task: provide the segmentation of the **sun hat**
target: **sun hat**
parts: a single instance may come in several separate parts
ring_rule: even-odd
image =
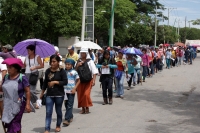
[[[88,48],[81,48],[80,52],[83,53],[88,53]]]
[[[16,58],[9,58],[5,59],[2,63],[3,64],[10,65],[8,66],[13,65],[15,64],[18,65],[22,68],[23,66],[23,64],[21,60]]]
[[[56,46],[54,46],[55,51],[58,52],[59,52],[59,48]]]
[[[9,44],[6,45],[2,47],[5,48],[9,50],[12,50],[14,48]]]

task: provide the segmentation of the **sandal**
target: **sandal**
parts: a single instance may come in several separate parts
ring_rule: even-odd
[[[90,112],[89,113],[89,108],[87,106],[86,109],[85,114],[89,114]]]
[[[82,111],[79,112],[79,114],[85,114],[86,113],[85,108],[82,108]]]
[[[60,127],[56,127],[55,132],[60,132],[61,130],[61,128]]]

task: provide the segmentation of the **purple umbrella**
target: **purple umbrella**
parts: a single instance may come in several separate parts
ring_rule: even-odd
[[[128,48],[125,52],[125,54],[132,54],[139,55],[143,55],[143,53],[141,52],[142,51],[133,47],[132,48]]]
[[[35,53],[36,54],[43,58],[50,56],[56,53],[55,52],[54,46],[45,41],[38,39],[28,39],[23,41],[22,41],[18,43],[14,46],[14,50],[15,50],[17,54],[24,56],[27,56],[28,55],[26,47],[30,45],[34,45],[36,46]]]

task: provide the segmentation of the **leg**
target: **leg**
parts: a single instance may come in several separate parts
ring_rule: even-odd
[[[62,103],[63,105],[64,96],[60,97],[55,97],[55,108],[57,116],[56,130],[60,130],[60,126],[62,121]]]
[[[46,114],[45,127],[45,131],[48,131],[49,133],[51,124],[53,109],[54,103],[55,101],[53,97],[48,97],[47,95],[46,100]]]
[[[107,85],[108,89],[108,94],[109,100],[109,104],[112,104],[114,102],[112,101],[113,95],[112,87],[113,83],[113,79],[111,78],[109,78],[108,83],[108,87]]]
[[[134,73],[129,74],[131,75],[130,80],[128,82],[128,86],[131,87],[131,85]]]
[[[125,76],[125,73],[123,73],[121,78],[119,82],[119,88],[120,86],[119,92],[120,90],[119,94],[121,94],[119,96],[123,98],[124,93],[124,89],[123,85]]]
[[[120,96],[120,90],[119,92],[120,88],[119,81],[117,78],[115,78],[116,88],[117,97]]]
[[[68,124],[72,121],[73,117],[73,113],[72,115],[73,110],[74,100],[75,94],[67,94],[68,100],[66,101],[65,102],[66,111],[65,116],[66,124],[64,121],[63,124],[68,125],[70,125]]]
[[[107,82],[108,78],[104,78],[103,80],[102,78],[102,88],[103,92],[101,93],[103,93],[103,97],[104,101],[103,105],[108,104],[107,97],[107,93],[108,81]]]

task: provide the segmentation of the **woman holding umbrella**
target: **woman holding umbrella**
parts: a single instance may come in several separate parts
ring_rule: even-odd
[[[39,75],[38,69],[40,69],[44,68],[44,65],[40,56],[35,54],[35,45],[30,45],[26,47],[28,54],[25,59],[24,65],[25,69],[25,74],[28,79],[30,78],[31,73],[38,73]],[[37,82],[36,84],[30,84],[30,88],[32,93],[35,94],[36,94],[35,90],[36,91]]]

